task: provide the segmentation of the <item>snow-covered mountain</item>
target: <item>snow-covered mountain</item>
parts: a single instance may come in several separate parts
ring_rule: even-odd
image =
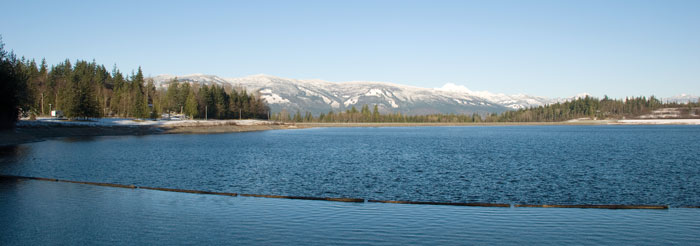
[[[179,82],[197,83],[209,85],[216,84],[220,86],[230,83],[224,79],[214,75],[194,74],[181,76],[169,75],[159,75],[153,78],[156,85],[159,86],[164,86],[168,84],[175,78]]]
[[[430,89],[383,82],[374,82],[360,81],[336,83],[320,80],[303,80],[283,78],[266,75],[256,75],[239,78],[223,78],[213,75],[194,74],[181,76],[160,75],[153,78],[157,86],[166,87],[169,82],[176,78],[178,82],[200,83],[208,85],[231,86],[235,88],[244,88],[248,91],[257,92],[270,106],[273,112],[278,112],[284,109],[291,112],[298,110],[303,111],[309,111],[315,114],[324,113],[332,110],[336,112],[347,110],[354,106],[358,109],[366,104],[371,106],[377,104],[381,112],[400,112],[404,114],[415,115],[437,113],[455,113],[462,114],[502,112],[508,110],[537,106],[569,100],[587,95],[581,94],[571,98],[560,98],[552,99],[521,94],[513,95],[499,94],[483,91],[472,91],[463,86],[448,84],[440,88]]]
[[[676,96],[665,98],[662,99],[663,102],[672,102],[681,103],[698,102],[700,101],[700,97],[698,96],[691,95],[687,94],[681,94]]]

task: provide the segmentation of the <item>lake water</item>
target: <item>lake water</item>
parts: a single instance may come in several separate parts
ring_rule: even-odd
[[[115,245],[179,245],[183,244],[228,245],[479,245],[697,245],[700,241],[700,209],[678,208],[666,210],[615,210],[593,209],[462,207],[451,206],[332,202],[188,194],[138,189],[127,189],[42,181],[0,180],[0,245]]]
[[[700,126],[501,126],[489,127],[326,128],[204,135],[156,135],[58,139],[16,146],[0,148],[0,174],[52,178],[71,180],[238,193],[418,201],[526,204],[651,204],[672,205],[669,210],[627,210],[469,207],[368,203],[351,203],[189,194],[138,189],[128,189],[32,180],[0,179],[0,245],[53,244],[322,244],[432,245],[495,244],[503,245],[542,244],[558,245],[579,244],[687,245],[700,243],[700,209],[679,207],[700,205]]]
[[[473,202],[519,204],[654,204],[676,207],[700,205],[700,126],[488,126],[481,127],[325,128],[203,135],[153,135],[60,139],[3,148],[0,160],[0,174],[54,178],[72,180],[239,193],[327,197],[347,197],[369,199],[450,202]]]

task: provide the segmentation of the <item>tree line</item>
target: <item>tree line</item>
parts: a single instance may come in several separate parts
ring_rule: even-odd
[[[588,96],[569,101],[522,109],[490,114],[441,114],[419,115],[407,115],[399,113],[380,113],[376,104],[371,111],[368,105],[363,105],[359,111],[354,107],[345,111],[335,112],[331,110],[327,113],[322,113],[316,117],[309,112],[302,114],[299,110],[292,114],[284,110],[272,115],[273,120],[289,122],[340,123],[402,122],[411,123],[469,123],[492,122],[556,122],[582,118],[599,119],[616,119],[631,118],[650,113],[654,110],[661,108],[686,108],[697,112],[700,105],[700,101],[683,104],[670,102],[664,103],[654,96],[648,97],[636,97],[621,99],[612,99],[606,96],[602,99]]]
[[[78,59],[74,64],[67,60],[49,67],[44,58],[39,64],[33,59],[18,58],[11,52],[7,52],[0,39],[0,99],[2,103],[2,113],[0,117],[0,128],[11,128],[20,116],[32,117],[49,115],[52,110],[61,110],[66,118],[77,119],[107,117],[158,118],[164,113],[181,113],[191,118],[229,119],[236,118],[249,118],[268,119],[269,108],[259,96],[239,88],[183,83],[178,83],[176,78],[169,82],[167,88],[156,88],[152,79],[145,79],[140,66],[137,72],[126,75],[114,67],[110,72],[102,65]]]
[[[193,118],[224,119],[238,119],[245,118],[268,119],[270,110],[268,106],[260,96],[253,93],[249,93],[243,88],[234,88],[231,86],[221,86],[213,85],[209,86],[200,84],[178,83],[176,78],[168,82],[168,88],[159,96],[160,101],[158,107],[167,112],[179,112]]]
[[[439,123],[457,123],[482,122],[482,116],[475,113],[471,115],[459,114],[440,114],[418,115],[407,115],[399,112],[391,113],[380,113],[377,105],[375,104],[371,111],[369,106],[364,104],[359,111],[354,105],[345,111],[334,112],[332,109],[327,113],[322,113],[315,117],[310,111],[303,114],[298,110],[294,113],[290,113],[284,110],[272,115],[271,119],[276,121],[291,122],[335,123],[369,123],[376,122],[397,123],[401,122],[414,123],[426,123],[430,122]]]
[[[267,118],[268,107],[261,98],[247,92],[243,89],[239,90],[213,85],[209,86],[199,84],[179,83],[176,78],[169,82],[167,88],[156,89],[153,79],[145,79],[141,68],[127,76],[115,67],[109,73],[103,65],[79,60],[73,66],[69,60],[48,68],[44,60],[38,67],[34,60],[22,60],[18,64],[19,69],[29,76],[27,83],[29,103],[28,114],[47,115],[49,111],[55,109],[62,110],[67,118],[123,117],[158,119],[162,113],[181,113],[191,118],[228,119],[237,118]]]
[[[662,108],[685,108],[695,110],[696,107],[700,106],[700,102],[692,102],[685,104],[681,104],[673,102],[664,103],[654,96],[648,97],[634,97],[622,99],[612,99],[605,95],[602,99],[594,97],[586,96],[586,97],[564,102],[513,111],[508,111],[496,116],[491,115],[492,120],[496,122],[551,122],[564,121],[581,118],[600,119],[615,119],[634,118],[642,115],[649,114],[654,110]]]

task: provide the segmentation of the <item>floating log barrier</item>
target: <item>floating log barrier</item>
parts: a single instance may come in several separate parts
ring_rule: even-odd
[[[197,194],[221,195],[224,196],[238,196],[238,194],[237,193],[217,192],[207,191],[195,190],[179,189],[169,188],[149,187],[139,187],[137,188],[143,189],[154,190],[172,192],[188,193]]]
[[[309,200],[331,201],[342,202],[349,202],[362,203],[366,201],[364,199],[356,198],[337,198],[315,197],[293,196],[270,195],[254,194],[253,194],[240,194],[240,196],[249,197],[273,198],[288,199]]]
[[[585,208],[606,209],[669,209],[668,205],[536,205],[518,204],[514,207],[528,207],[551,208]]]
[[[345,202],[364,203],[366,199],[352,198],[335,198],[315,197],[293,196],[272,195],[250,194],[242,194],[222,192],[217,192],[194,190],[168,188],[148,187],[141,187],[133,185],[128,185],[105,183],[64,180],[49,178],[31,177],[8,175],[0,175],[0,179],[33,180],[71,183],[91,185],[122,188],[137,189],[145,189],[172,192],[232,196],[271,198],[309,200]],[[518,204],[513,207],[563,208],[583,208],[606,209],[669,209],[669,205],[540,205]],[[380,200],[368,200],[365,202],[380,203],[407,204],[430,205],[468,206],[485,207],[511,207],[511,204],[483,203],[462,203],[440,202],[404,201]],[[683,206],[680,208],[700,208],[700,206]]]
[[[407,204],[433,205],[439,205],[460,206],[464,206],[487,207],[510,207],[510,204],[485,203],[462,203],[440,202],[432,202],[410,201],[402,201],[380,200],[368,200],[368,202],[381,203]]]
[[[0,178],[11,179],[19,179],[34,180],[47,181],[58,182],[82,184],[111,187],[121,188],[138,189],[143,189],[164,191],[173,192],[187,193],[202,194],[223,195],[228,196],[237,196],[237,193],[216,192],[196,190],[179,189],[169,188],[148,187],[142,186],[128,185],[107,183],[79,181],[65,180],[35,177],[14,176],[8,175],[0,175]]]
[[[109,187],[124,188],[134,189],[138,188],[138,187],[134,185],[130,185],[114,184],[109,183],[89,182],[78,181],[62,180],[58,180],[55,182],[63,182],[70,183],[83,184],[92,185]]]
[[[44,181],[61,182],[70,183],[83,184],[112,187],[125,188],[137,188],[136,186],[132,185],[113,184],[109,183],[90,182],[80,181],[63,180],[50,178],[32,177],[19,176],[7,175],[0,175],[0,178],[7,179],[14,179],[37,180]]]

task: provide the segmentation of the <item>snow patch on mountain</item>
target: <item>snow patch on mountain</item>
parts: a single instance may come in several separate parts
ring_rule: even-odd
[[[346,107],[350,107],[348,106],[357,104],[359,97],[360,96],[355,96],[353,97],[348,100],[347,100],[343,103],[345,106]]]
[[[382,90],[378,89],[371,89],[364,95],[369,96],[374,96],[381,97],[386,96]]]
[[[283,98],[280,96],[276,94],[272,93],[268,94],[265,94],[261,95],[261,98],[270,104],[284,104],[289,103],[291,102],[287,99]]]
[[[486,91],[473,91],[462,85],[458,85],[451,83],[447,83],[442,87],[434,89],[438,91],[445,91],[454,93],[470,95],[482,98],[494,103],[499,104],[512,109],[519,109],[540,106],[547,104],[556,102],[556,100],[549,99],[542,97],[531,96],[523,94],[509,95],[501,93],[494,93]]]

